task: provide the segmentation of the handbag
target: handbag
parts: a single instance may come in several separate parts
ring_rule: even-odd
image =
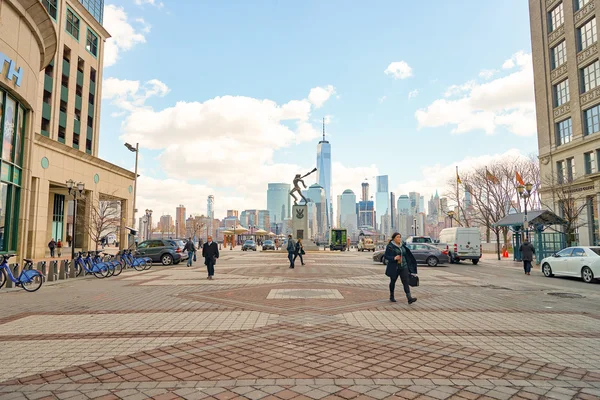
[[[410,274],[409,279],[409,286],[414,287],[418,287],[419,285],[419,277],[416,275]]]

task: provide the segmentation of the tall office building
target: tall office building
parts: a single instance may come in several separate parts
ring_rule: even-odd
[[[361,185],[361,201],[368,201],[369,199],[369,183],[367,182],[363,182]]]
[[[259,210],[258,213],[258,223],[257,225],[259,229],[266,230],[268,231],[270,228],[270,212],[267,210]]]
[[[308,189],[303,192],[308,201],[314,203],[317,223],[317,229],[313,231],[313,235],[320,240],[325,239],[327,236],[328,219],[327,221],[327,208],[326,193],[323,187],[318,184],[312,184]]]
[[[173,224],[173,220],[171,215],[162,215],[159,220],[160,228],[161,233],[165,234],[172,233]]]
[[[411,209],[411,201],[408,195],[401,195],[398,197],[397,204],[397,211],[398,213],[403,212],[401,213],[409,214]]]
[[[361,201],[356,204],[356,209],[358,216],[358,229],[366,229],[370,230],[375,229],[376,219],[375,217],[376,215],[373,201]]]
[[[394,230],[397,228],[397,217],[396,204],[396,200],[395,193],[391,191],[390,196],[390,205],[391,225],[391,229]]]
[[[292,185],[284,183],[269,183],[267,191],[267,209],[269,212],[271,222],[278,223],[291,218],[291,197],[289,194]]]
[[[566,198],[555,194],[565,192],[564,182],[568,185],[568,191],[573,195],[565,200],[576,202],[575,208],[583,207],[583,211],[579,218],[586,222],[578,229],[580,245],[600,245],[600,227],[598,215],[598,205],[600,201],[600,124],[597,119],[600,114],[600,64],[596,14],[600,8],[599,0],[529,0],[536,109],[538,144],[542,188],[541,193],[542,203],[551,205],[559,216],[563,210],[558,201]]]
[[[340,197],[339,211],[340,217],[340,223],[339,227],[347,230],[349,236],[356,234],[358,230],[358,222],[356,208],[356,196],[352,190],[346,189]]]
[[[239,213],[238,210],[227,210],[227,218],[232,218],[230,217],[237,218],[239,217]]]
[[[186,223],[185,225],[186,217],[186,209],[184,205],[179,205],[176,209],[176,220],[175,225],[176,229],[175,230],[177,238],[181,238],[185,237],[186,233]]]
[[[419,207],[418,212],[421,213],[425,213],[425,200],[424,196],[419,196]]]
[[[416,216],[416,215],[419,211],[420,195],[418,192],[409,192],[410,206],[410,210],[411,215]]]
[[[323,120],[323,139],[318,143],[317,150],[317,168],[318,178],[317,183],[325,190],[325,195],[326,225],[327,229],[331,226],[331,222],[333,217],[332,196],[331,189],[332,179],[331,145],[325,138],[325,120]]]
[[[388,178],[387,174],[382,176],[376,176],[376,189],[377,189],[375,198],[376,202],[376,210],[378,217],[378,225],[377,229],[382,233],[389,233],[389,225],[384,227],[389,216],[389,197]]]
[[[208,227],[208,232],[213,232],[214,230],[213,222],[214,218],[214,197],[213,195],[209,195],[207,199],[207,215],[208,221],[207,219]]]

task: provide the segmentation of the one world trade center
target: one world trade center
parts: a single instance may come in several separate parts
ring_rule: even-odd
[[[331,222],[333,216],[331,190],[332,177],[331,168],[331,145],[325,138],[325,121],[323,118],[323,139],[318,143],[317,154],[318,184],[323,188],[324,188],[326,200],[327,234],[329,237],[329,231],[331,228]]]

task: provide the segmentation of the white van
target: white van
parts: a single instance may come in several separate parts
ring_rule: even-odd
[[[440,232],[439,237],[441,243],[446,243],[448,247],[448,253],[451,263],[458,262],[461,260],[465,260],[470,259],[475,266],[478,262],[482,255],[481,240],[480,232],[478,228],[453,227],[444,229]]]

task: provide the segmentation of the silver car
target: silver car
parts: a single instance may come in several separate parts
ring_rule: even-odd
[[[432,267],[449,262],[449,258],[447,252],[445,252],[433,245],[422,243],[407,243],[406,246],[410,249],[418,264],[425,264]],[[379,251],[373,254],[373,260],[376,262],[380,262],[386,265],[386,260],[383,258],[385,251]]]

